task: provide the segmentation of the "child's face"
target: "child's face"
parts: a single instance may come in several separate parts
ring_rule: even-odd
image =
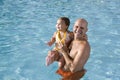
[[[66,25],[64,20],[58,19],[57,21],[56,28],[57,30],[62,31],[66,31],[68,26]]]

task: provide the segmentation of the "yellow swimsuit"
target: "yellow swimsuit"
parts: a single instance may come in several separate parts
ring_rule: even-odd
[[[65,44],[65,40],[66,38],[67,32],[64,32],[64,34],[63,38],[61,37],[60,32],[61,31],[57,31],[56,38],[56,42],[59,43],[63,44],[64,45]],[[56,45],[55,50],[59,50],[59,49]]]

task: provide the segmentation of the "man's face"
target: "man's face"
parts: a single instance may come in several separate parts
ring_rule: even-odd
[[[66,31],[67,27],[65,23],[66,22],[60,19],[57,20],[56,29],[62,31]]]
[[[73,29],[74,35],[79,37],[86,34],[87,30],[87,23],[86,22],[81,20],[77,20],[74,25]]]

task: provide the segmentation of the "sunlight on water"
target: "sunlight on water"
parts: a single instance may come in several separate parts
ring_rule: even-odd
[[[119,29],[120,21],[120,0],[81,0],[41,0],[0,0],[0,80],[59,80],[60,76],[55,73],[58,67],[56,62],[49,66],[50,67],[45,66],[45,58],[47,54],[48,50],[52,49],[53,45],[52,47],[47,47],[46,43],[50,38],[55,30],[55,27],[57,19],[62,16],[66,16],[70,18],[71,24],[69,28],[72,32],[72,28],[74,23],[76,19],[81,17],[86,19],[87,20],[89,24],[88,29],[89,27],[88,34],[88,39],[90,43],[92,49],[91,51],[91,55],[85,67],[87,69],[87,73],[86,74],[81,80],[120,80],[120,74],[119,76],[120,70],[120,61],[119,63],[120,57],[120,48],[120,37],[119,39],[120,33],[120,27]]]

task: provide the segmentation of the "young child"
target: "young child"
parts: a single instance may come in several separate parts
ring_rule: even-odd
[[[64,46],[66,46],[66,50],[69,51],[69,46],[74,37],[73,36],[73,32],[68,31],[68,28],[70,24],[70,22],[69,18],[65,17],[60,17],[57,21],[56,27],[57,31],[55,32],[54,33],[54,34],[51,39],[47,44],[50,46],[54,44],[55,42],[55,47],[52,49],[54,50],[48,51],[48,54],[46,58],[46,64],[47,66],[51,64],[55,61],[58,61],[59,67],[63,67],[65,63],[64,59],[61,53],[59,53],[58,49],[59,51],[59,45],[62,44]]]

